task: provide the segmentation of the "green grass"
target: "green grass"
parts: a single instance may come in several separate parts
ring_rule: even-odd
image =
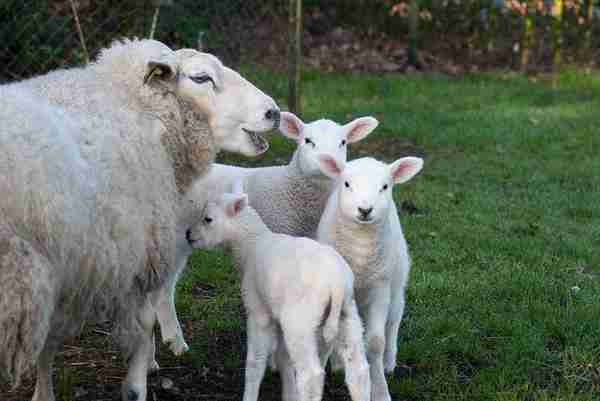
[[[365,141],[372,144],[392,136],[409,141],[425,153],[425,168],[410,182],[395,189],[396,201],[409,200],[427,213],[400,216],[414,261],[407,296],[407,309],[402,323],[398,362],[403,368],[400,377],[388,380],[395,400],[600,400],[600,274],[600,219],[600,75],[565,71],[554,89],[549,82],[531,80],[518,75],[480,74],[457,79],[431,75],[390,75],[379,77],[368,75],[306,73],[303,88],[304,121],[327,117],[343,123],[359,115],[375,114],[382,125]],[[241,310],[237,276],[225,255],[197,252],[179,289],[178,309],[186,319],[198,322],[210,333],[238,333],[243,344],[244,320]],[[268,71],[248,70],[244,73],[284,105],[287,86],[284,77]],[[287,160],[294,145],[276,135],[265,161]],[[188,356],[201,366],[215,363],[204,355],[212,340],[200,332],[192,340],[203,343]],[[214,286],[214,296],[198,300],[191,291],[198,282]],[[222,355],[237,370],[243,362],[243,347]],[[384,156],[394,158],[394,149],[387,149]]]

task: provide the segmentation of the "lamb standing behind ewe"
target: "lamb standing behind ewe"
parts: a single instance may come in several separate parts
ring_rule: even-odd
[[[337,180],[318,227],[317,238],[320,242],[334,247],[347,261],[355,276],[354,288],[360,314],[365,323],[367,348],[372,384],[371,401],[391,401],[384,373],[393,371],[396,365],[398,331],[404,308],[404,295],[409,273],[410,263],[407,246],[392,195],[392,185],[406,182],[421,170],[423,163],[422,158],[406,157],[388,165],[371,158],[364,158],[351,161],[343,168],[332,159],[323,156],[321,161],[325,172]]]
[[[256,401],[268,358],[274,351],[282,378],[283,401],[321,401],[324,379],[323,362],[319,355],[326,355],[329,348],[335,347],[344,364],[348,387],[353,401],[368,401],[370,397],[369,369],[364,352],[361,323],[353,296],[353,275],[346,262],[331,247],[322,245],[311,239],[272,233],[252,207],[247,207],[247,194],[224,194],[218,203],[208,203],[199,222],[190,230],[189,241],[192,246],[209,250],[223,243],[232,249],[234,258],[241,270],[242,294],[247,313],[247,332],[248,340],[244,396],[243,401]]]
[[[77,335],[86,319],[113,319],[122,346],[128,355],[129,371],[123,385],[123,398],[130,401],[146,399],[146,377],[153,351],[152,335],[156,316],[148,295],[175,274],[176,245],[186,234],[177,228],[182,199],[192,181],[205,173],[220,148],[252,156],[265,152],[268,144],[254,132],[268,130],[277,125],[278,111],[274,101],[210,55],[187,49],[174,52],[160,42],[147,40],[117,43],[102,52],[98,61],[86,67],[59,71],[18,83],[0,86],[0,287],[0,372],[17,386],[24,372],[37,362],[37,381],[33,401],[54,401],[51,372],[54,355],[66,337]]]

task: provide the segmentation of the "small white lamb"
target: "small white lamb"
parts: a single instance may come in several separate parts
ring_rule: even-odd
[[[398,332],[405,304],[404,297],[410,266],[410,260],[406,243],[392,196],[392,185],[406,182],[421,170],[424,160],[414,157],[402,158],[388,165],[371,158],[363,158],[351,161],[343,168],[334,160],[325,156],[320,159],[324,173],[337,180],[318,227],[317,238],[319,242],[333,246],[347,261],[355,276],[354,288],[360,314],[366,326],[367,355],[372,383],[371,401],[391,401],[384,373],[393,371],[396,365],[397,342]]]
[[[246,193],[223,194],[219,202],[209,202],[203,211],[201,219],[189,232],[189,242],[194,248],[211,249],[223,244],[231,248],[236,262],[241,269],[242,295],[247,314],[247,334],[248,340],[244,396],[243,401],[256,401],[268,359],[274,353],[282,379],[284,401],[321,401],[324,379],[324,357],[334,346],[345,368],[345,379],[353,401],[368,401],[370,397],[370,385],[369,370],[364,349],[361,323],[353,296],[353,275],[348,265],[334,249],[310,239],[274,233],[267,227],[253,208],[247,206],[248,200]]]

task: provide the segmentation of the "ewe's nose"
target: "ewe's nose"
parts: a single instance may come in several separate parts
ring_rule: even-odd
[[[367,218],[372,211],[373,211],[373,207],[365,208],[358,207],[358,210],[361,215],[362,218]]]
[[[279,109],[273,108],[268,110],[265,114],[265,118],[270,121],[273,121],[273,128],[276,129],[279,127],[280,119],[280,113]]]

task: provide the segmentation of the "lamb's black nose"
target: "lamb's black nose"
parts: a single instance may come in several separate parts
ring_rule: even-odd
[[[191,242],[191,229],[187,229],[186,232],[186,240],[189,242]]]
[[[360,207],[358,207],[358,210],[359,212],[362,216],[364,218],[368,217],[368,215],[372,212],[373,208],[371,207],[367,209],[364,209]]]

